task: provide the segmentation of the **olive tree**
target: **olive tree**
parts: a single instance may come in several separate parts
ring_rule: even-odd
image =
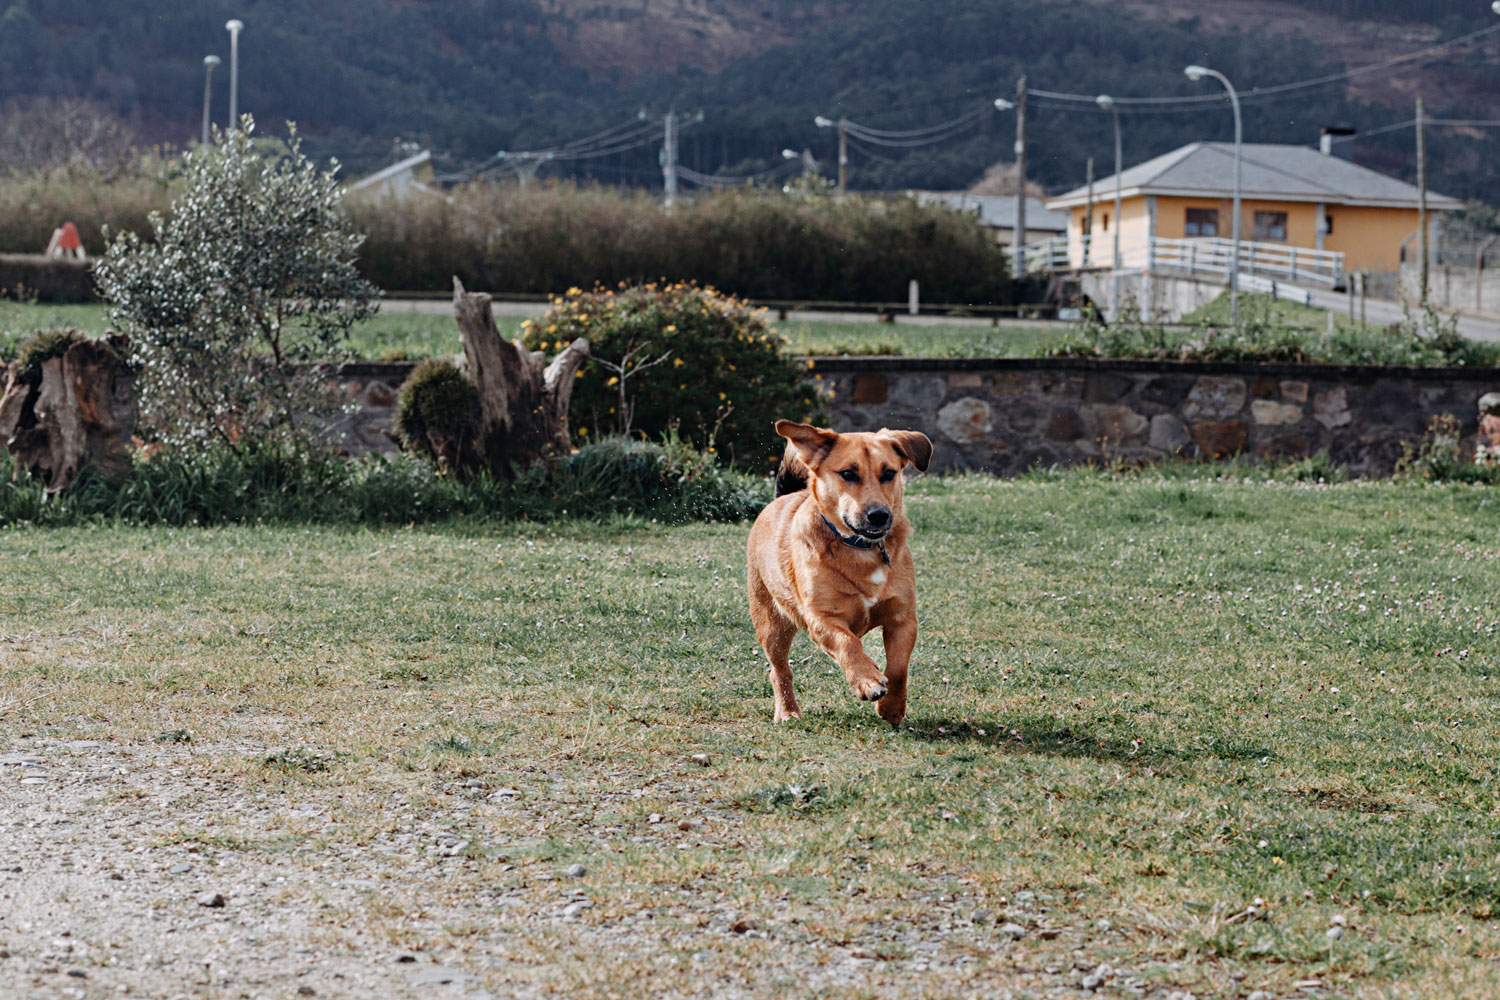
[[[137,372],[142,432],[166,446],[197,449],[216,443],[238,449],[245,441],[310,441],[340,404],[314,363],[342,358],[351,326],[374,313],[379,292],[358,274],[354,263],[364,236],[353,232],[339,211],[343,190],[335,178],[336,161],[325,172],[303,155],[294,129],[287,143],[253,139],[254,120],[245,115],[240,130],[215,135],[213,143],[184,154],[185,187],[166,217],[151,215],[152,238],[126,232],[116,235],[95,270],[116,327],[131,338],[130,359]]]

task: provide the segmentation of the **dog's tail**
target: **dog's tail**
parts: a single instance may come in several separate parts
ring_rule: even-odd
[[[778,497],[806,489],[811,472],[797,454],[794,446],[789,441],[776,475],[775,486],[775,496]]]

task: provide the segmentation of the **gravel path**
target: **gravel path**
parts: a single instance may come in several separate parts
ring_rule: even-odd
[[[1045,901],[1019,892],[1008,910],[991,913],[948,876],[918,894],[922,920],[866,920],[855,940],[840,940],[819,925],[819,907],[789,895],[754,913],[736,908],[731,887],[700,878],[645,905],[615,906],[586,866],[527,860],[540,836],[514,836],[559,822],[590,827],[578,788],[551,801],[538,790],[561,781],[533,767],[517,773],[517,789],[469,778],[440,787],[441,810],[414,804],[431,775],[393,774],[389,781],[345,788],[335,781],[285,781],[246,764],[268,752],[252,745],[131,746],[32,739],[18,740],[0,754],[0,997],[339,997],[762,996],[786,993],[850,996],[1190,996],[1169,986],[1169,967],[1141,979],[1097,957],[1111,950],[1108,920],[1083,927],[1054,924]],[[601,855],[626,850],[675,850],[735,835],[735,814],[709,807],[689,821],[654,814],[644,829],[593,828]],[[697,764],[686,760],[680,773],[601,775],[587,798],[629,800],[643,791],[694,793]],[[1196,996],[1246,996],[1240,983],[1227,981]],[[491,834],[513,843],[514,864]]]

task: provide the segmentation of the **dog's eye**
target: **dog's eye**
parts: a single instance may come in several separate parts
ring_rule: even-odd
[[[895,470],[889,469],[884,469],[879,477],[880,483],[888,483],[894,480],[896,474]]]
[[[857,471],[850,469],[852,470],[843,470],[838,473],[845,481],[853,483],[859,482],[859,475]]]

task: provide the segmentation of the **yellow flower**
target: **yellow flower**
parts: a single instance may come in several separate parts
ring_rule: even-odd
[[[674,359],[673,363],[674,367],[678,367],[683,366],[685,362],[679,357],[679,358]]]
[[[557,329],[556,324],[552,324],[548,326],[547,331],[549,333],[555,333]]]
[[[717,394],[721,400],[726,399],[726,393],[721,391]]]
[[[677,328],[675,324],[670,324],[665,327],[665,332],[671,333],[677,331]]]
[[[574,285],[567,290],[566,295],[570,297],[575,297],[581,294],[581,289]]]
[[[575,371],[575,378],[582,378],[584,374],[582,370],[577,370],[579,371]]]
[[[815,366],[815,362],[811,359],[806,360],[806,367],[809,369],[813,369]]]
[[[737,370],[736,366],[732,364],[729,364],[728,367],[731,371]]]
[[[586,436],[588,433],[588,427],[580,427],[578,433],[582,436]]]
[[[687,385],[683,384],[679,384],[679,389],[685,389]]]
[[[606,386],[611,386],[615,385],[621,380],[616,376],[612,376],[605,382]]]

